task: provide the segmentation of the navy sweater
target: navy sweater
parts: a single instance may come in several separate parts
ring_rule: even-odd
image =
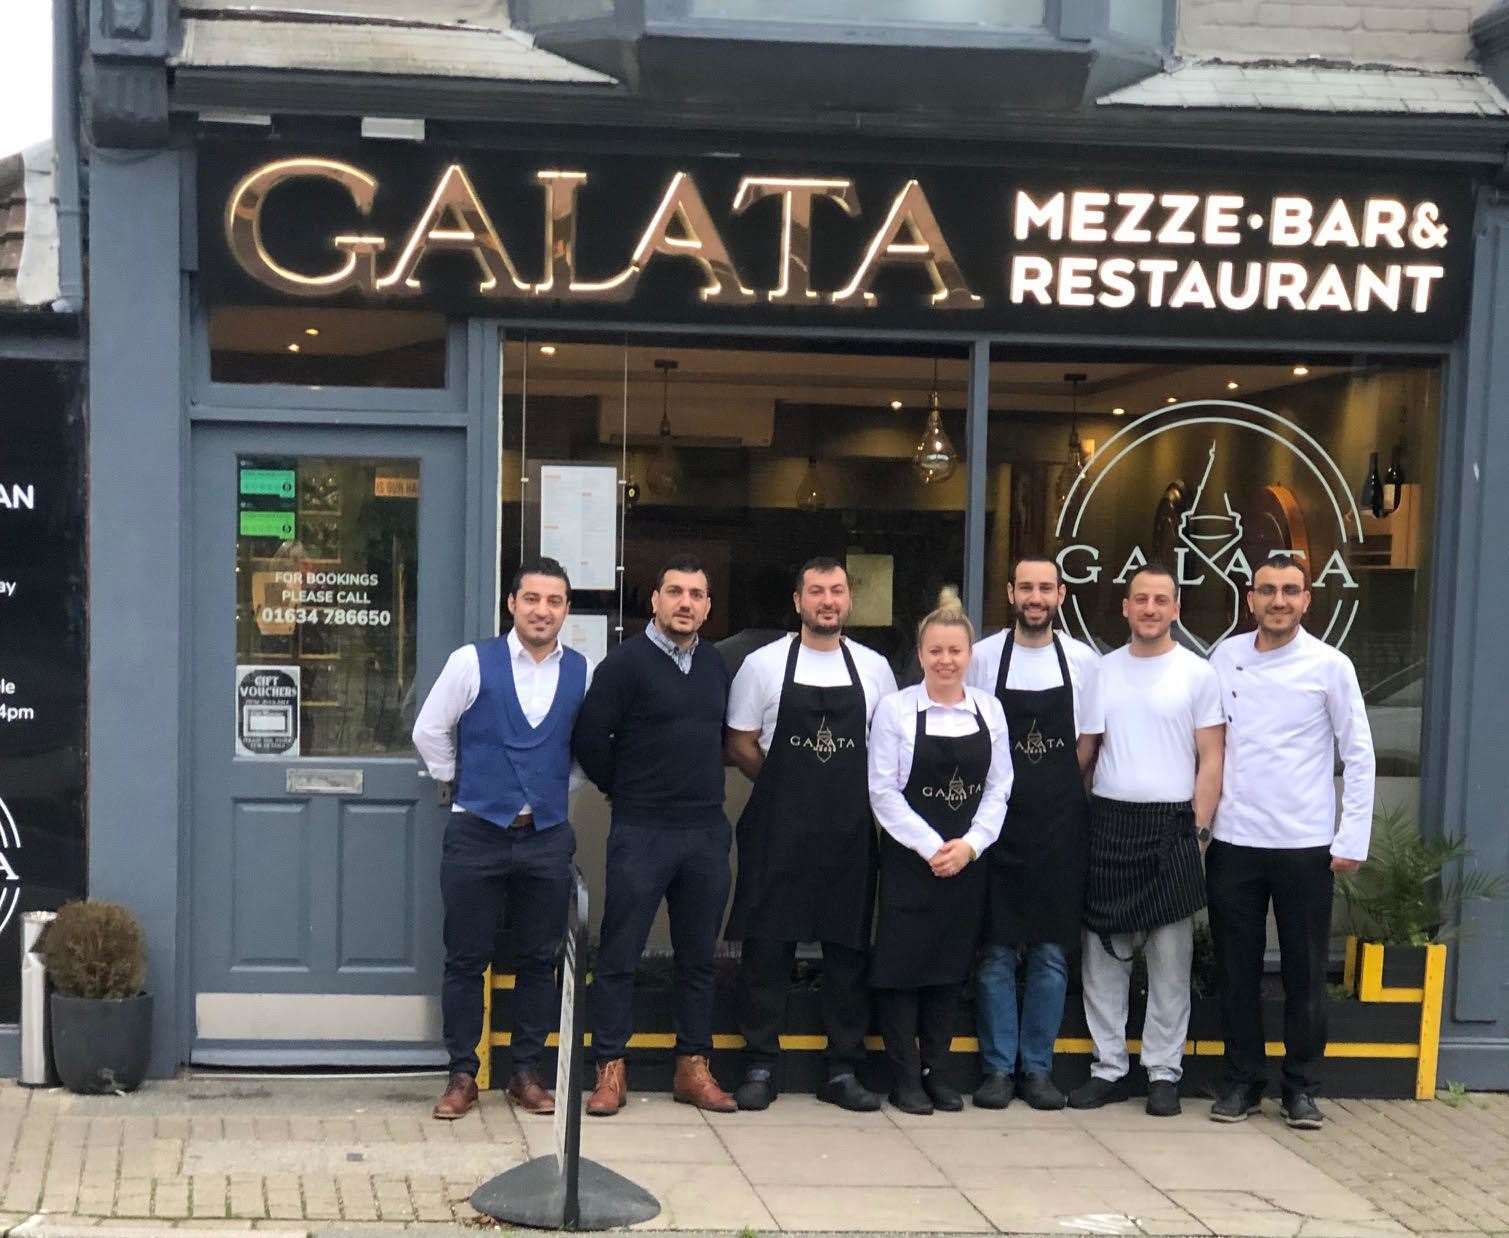
[[[596,670],[576,720],[572,749],[584,772],[612,802],[613,819],[627,824],[678,828],[703,827],[724,821],[724,773],[722,734],[730,683],[725,663],[712,643],[698,641],[689,673],[683,675],[670,656],[641,633],[610,652]]]

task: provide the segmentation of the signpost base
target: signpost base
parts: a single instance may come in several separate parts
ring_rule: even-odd
[[[578,1216],[570,1219],[565,1214],[566,1201],[560,1168],[555,1155],[542,1155],[492,1178],[474,1191],[469,1202],[480,1212],[502,1222],[538,1228],[596,1230],[620,1227],[654,1218],[661,1210],[657,1199],[634,1182],[586,1157],[579,1160]]]

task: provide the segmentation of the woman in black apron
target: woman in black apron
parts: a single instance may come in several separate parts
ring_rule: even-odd
[[[775,1070],[796,942],[820,941],[824,956],[822,1011],[828,1042],[829,1080],[854,1075],[863,1063],[869,1001],[864,979],[875,885],[875,831],[867,794],[866,767],[868,711],[863,683],[846,642],[839,645],[850,681],[848,685],[814,686],[794,682],[801,637],[791,637],[775,727],[765,759],[738,827],[738,880],[725,938],[744,942],[739,1015],[750,1070]],[[879,1107],[878,1096],[859,1097],[868,1109]]]
[[[995,688],[1009,727],[1014,776],[1006,824],[988,856],[987,946],[980,968],[978,1018],[985,1080],[974,1101],[983,1108],[1001,1108],[1012,1098],[1011,1079],[1021,1058],[1026,1099],[1036,1108],[1061,1109],[1066,1101],[1051,1080],[1053,1044],[1061,1021],[1067,981],[1066,954],[1078,945],[1087,859],[1087,797],[1079,764],[1073,682],[1059,635],[1051,636],[1062,681],[1059,687],[1036,690],[1007,688],[1016,632],[1006,632]],[[1017,1001],[1017,951],[1025,950],[1027,967],[1024,998],[1019,1015]]]
[[[923,684],[888,697],[877,712],[871,735],[871,795],[881,825],[879,903],[870,977],[894,1082],[890,1101],[906,1113],[961,1109],[961,1096],[940,1074],[948,1059],[959,997],[972,965],[985,917],[986,867],[971,862],[996,837],[1010,784],[1010,765],[1000,707],[985,693],[963,686],[973,632],[961,609],[946,600],[919,628],[919,655],[924,671]],[[959,734],[931,733],[930,714],[948,709],[973,713],[974,730]],[[891,763],[896,732],[915,735],[910,765],[902,781],[901,758]],[[944,841],[929,860],[896,836]],[[932,646],[941,639],[954,651],[937,658]]]

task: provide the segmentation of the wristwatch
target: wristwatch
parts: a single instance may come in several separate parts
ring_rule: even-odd
[[[1212,830],[1210,826],[1201,826],[1196,828],[1196,834],[1197,842],[1202,846],[1210,842],[1212,837]]]

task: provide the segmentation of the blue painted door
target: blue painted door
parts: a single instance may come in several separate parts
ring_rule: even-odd
[[[465,441],[462,431],[199,427],[194,435],[193,625],[193,816],[188,832],[194,1032],[190,1060],[218,1064],[417,1064],[442,1062],[438,998],[442,944],[438,865],[443,816],[408,738],[416,708],[463,633]]]

